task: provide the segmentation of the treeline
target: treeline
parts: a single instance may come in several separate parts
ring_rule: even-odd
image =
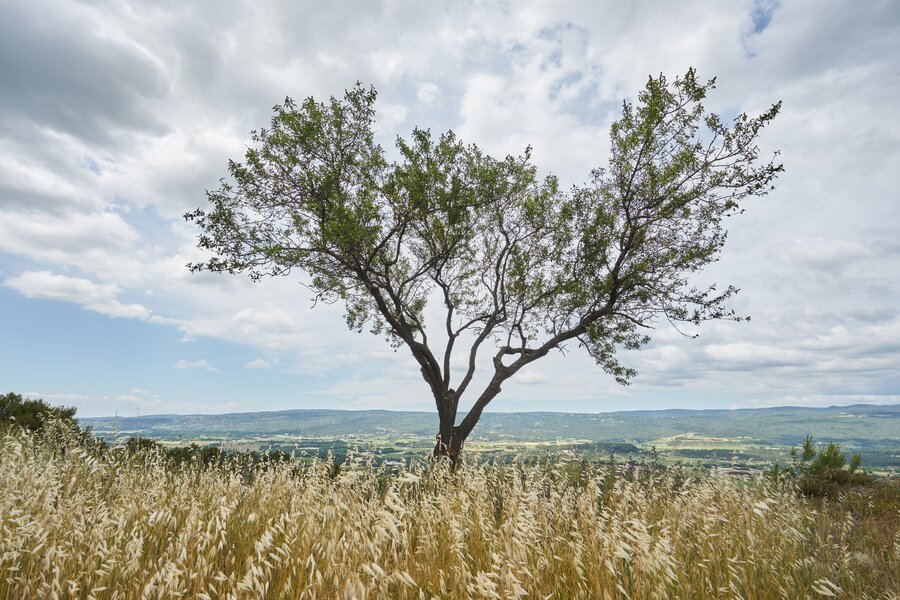
[[[292,455],[281,450],[270,450],[265,452],[253,451],[240,451],[225,449],[215,446],[200,446],[193,442],[189,446],[173,447],[167,447],[152,439],[136,437],[127,439],[123,446],[127,451],[134,454],[143,453],[153,453],[160,454],[177,466],[186,463],[199,463],[205,466],[217,466],[226,463],[237,463],[252,467],[269,465],[293,461]]]

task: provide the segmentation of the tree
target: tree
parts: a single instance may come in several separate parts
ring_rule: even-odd
[[[854,454],[848,466],[846,456],[838,443],[830,442],[822,448],[817,448],[811,436],[806,436],[802,448],[802,455],[795,446],[790,452],[791,463],[783,469],[775,462],[768,472],[774,479],[779,480],[784,477],[796,479],[799,490],[805,495],[817,497],[835,497],[850,487],[871,485],[874,479],[861,468],[861,454]]]
[[[188,265],[193,270],[249,274],[252,279],[305,271],[315,301],[344,302],[348,327],[361,331],[365,326],[412,353],[434,398],[439,419],[436,453],[456,459],[486,406],[500,393],[503,383],[529,364],[571,343],[583,348],[622,385],[636,374],[617,360],[618,348],[638,349],[649,341],[648,331],[661,320],[699,324],[710,319],[742,319],[725,305],[736,288],[695,287],[690,276],[717,258],[726,238],[723,219],[740,211],[740,201],[767,193],[782,165],[759,159],[758,132],[779,113],[780,102],[758,117],[740,115],[728,124],[701,104],[715,82],[699,83],[693,68],[673,82],[662,76],[650,77],[636,104],[624,102],[621,118],[612,125],[609,167],[593,170],[590,183],[563,193],[553,175],[540,179],[527,148],[523,155],[496,159],[448,132],[436,138],[427,130],[415,129],[409,139],[397,138],[399,161],[391,162],[373,138],[375,90],[358,84],[341,98],[322,103],[310,98],[299,105],[289,98],[275,108],[269,129],[255,131],[244,162],[229,161],[230,178],[207,194],[210,206],[184,215],[200,226],[199,247],[213,252],[209,261]],[[484,346],[493,346],[487,364],[490,377],[461,421],[456,420],[461,397],[469,391]],[[440,326],[426,329],[425,309],[430,300],[441,304]],[[461,349],[467,366],[458,373],[451,372],[451,357]]]
[[[57,407],[50,405],[41,399],[29,399],[15,393],[8,393],[0,396],[0,426],[15,424],[29,431],[35,432],[40,431],[47,422],[55,419],[77,428],[77,422],[75,418],[76,407]]]

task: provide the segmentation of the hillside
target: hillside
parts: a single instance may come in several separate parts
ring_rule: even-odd
[[[593,413],[520,412],[516,413],[485,413],[473,436],[486,440],[547,441],[561,439],[580,439],[594,441],[625,441],[643,443],[656,439],[690,432],[709,437],[747,437],[763,443],[797,444],[807,435],[847,444],[866,445],[875,443],[900,445],[900,404],[883,406],[863,405],[822,408],[789,407],[729,410],[672,410]],[[304,409],[272,412],[235,413],[216,415],[166,415],[127,417],[82,418],[78,420],[103,437],[125,434],[168,440],[201,436],[218,437],[283,434],[322,437],[393,435],[433,436],[436,425],[436,415],[426,412],[374,410],[359,411]]]
[[[500,455],[533,452],[536,446],[573,449],[594,460],[613,453],[625,456],[654,448],[671,460],[704,461],[710,464],[735,463],[757,465],[786,461],[788,450],[810,435],[817,440],[839,442],[847,451],[862,453],[866,465],[888,473],[900,470],[900,406],[856,405],[824,408],[787,407],[732,410],[673,410],[618,412],[588,414],[543,412],[485,413],[467,447]],[[298,449],[323,455],[330,451],[341,452],[347,445],[362,444],[379,448],[394,458],[425,452],[433,441],[437,417],[428,412],[318,410],[314,409],[213,415],[167,415],[109,418],[84,418],[79,421],[104,439],[121,441],[129,437],[146,437],[172,444],[226,445],[239,448],[263,448]]]

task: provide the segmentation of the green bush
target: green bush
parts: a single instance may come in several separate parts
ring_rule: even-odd
[[[852,487],[873,484],[874,478],[861,469],[861,456],[857,454],[852,456],[848,466],[845,454],[837,443],[830,442],[823,448],[817,449],[811,436],[806,436],[802,448],[802,454],[794,447],[791,452],[792,464],[782,470],[776,462],[770,471],[770,475],[777,479],[783,477],[796,478],[798,487],[803,494],[813,497],[833,497]]]
[[[125,441],[124,448],[131,453],[137,453],[155,450],[163,451],[164,450],[162,445],[154,440],[148,438],[132,437]]]
[[[195,442],[187,446],[173,447],[167,447],[156,441],[148,438],[132,437],[125,442],[123,448],[133,456],[139,457],[157,454],[167,460],[170,465],[177,467],[199,464],[205,467],[255,469],[263,470],[281,463],[293,463],[293,456],[281,450],[270,450],[265,452],[228,450],[215,446],[198,446]]]
[[[56,419],[77,427],[77,422],[75,418],[76,407],[59,407],[53,406],[40,399],[29,399],[15,393],[0,395],[0,427],[15,424],[29,431],[39,431],[48,420]]]

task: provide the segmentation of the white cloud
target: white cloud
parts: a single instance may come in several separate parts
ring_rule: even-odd
[[[86,213],[64,213],[24,212],[6,213],[0,221],[0,250],[50,263],[80,267],[90,263],[113,263],[115,255],[129,254],[138,236],[135,231],[114,211]]]
[[[780,260],[802,269],[813,269],[834,272],[839,272],[861,261],[876,259],[885,255],[870,244],[862,242],[821,238],[805,238],[791,241],[772,249],[771,254],[776,260]]]
[[[441,93],[439,86],[432,82],[427,82],[420,84],[417,88],[416,99],[422,104],[426,106],[431,106],[437,101]]]
[[[156,398],[147,399],[135,394],[122,394],[114,397],[113,400],[122,403],[136,405],[142,408],[152,408],[160,406],[162,402]]]
[[[384,104],[378,107],[379,117],[377,127],[378,131],[390,136],[395,134],[398,129],[406,120],[409,110],[406,106],[398,104]]]
[[[190,412],[214,414],[233,412],[240,408],[240,404],[232,401],[231,402],[221,403],[186,403],[179,406],[179,410],[183,412]]]
[[[86,279],[55,274],[47,271],[27,271],[18,276],[6,279],[4,285],[18,291],[28,298],[56,300],[74,303],[93,311],[111,316],[145,320],[151,317],[150,310],[139,304],[123,303],[115,298],[122,292],[120,288],[114,284],[98,284]]]
[[[271,369],[272,365],[267,361],[261,358],[251,361],[244,364],[244,368],[254,370],[264,370]]]
[[[525,370],[517,374],[515,382],[516,381],[524,385],[538,385],[550,383],[550,378],[540,371],[530,370]]]
[[[208,359],[200,359],[195,361],[181,360],[174,365],[176,369],[186,370],[201,369],[210,372],[218,372],[219,370],[209,363]]]
[[[90,396],[84,394],[72,393],[44,393],[32,391],[29,391],[22,394],[24,397],[34,399],[42,399],[49,402],[60,403],[73,403],[90,399]]]
[[[74,210],[98,211],[103,209],[103,202],[91,189],[91,181],[74,164],[69,164],[67,170],[53,169],[51,164],[23,159],[15,142],[8,139],[0,139],[0,191],[3,197],[2,208],[31,211],[31,217],[42,218],[42,214],[34,210],[38,205],[44,210],[70,213]],[[66,139],[51,138],[46,140],[62,147],[70,152],[78,150],[78,146]],[[73,157],[64,151],[45,158],[55,161],[66,161],[73,162]],[[13,230],[4,228],[4,233],[9,234]],[[14,251],[14,249],[4,246],[5,250]]]
[[[74,406],[77,410],[76,417],[109,416],[116,414],[125,414],[129,415],[152,412],[170,412],[182,410],[179,405],[165,402],[157,395],[147,397],[142,393],[111,393],[107,394],[66,392],[46,392],[31,391],[22,395],[31,398],[41,398],[50,403],[65,406]]]
[[[293,277],[250,284],[244,278],[187,273],[185,262],[201,260],[194,228],[179,215],[205,203],[204,192],[226,174],[227,158],[240,159],[252,130],[266,124],[270,107],[286,96],[327,98],[360,80],[378,86],[378,137],[390,154],[394,137],[416,125],[438,132],[449,127],[493,154],[520,153],[530,143],[539,168],[559,174],[564,185],[583,182],[608,154],[608,129],[624,98],[633,98],[650,73],[679,74],[693,64],[704,78],[719,75],[719,88],[707,98],[709,106],[727,116],[784,100],[784,110],[762,138],[763,154],[781,147],[786,170],[774,193],[747,206],[748,213],[730,221],[725,255],[705,277],[743,288],[734,306],[754,317],[748,324],[710,324],[695,341],[660,328],[651,347],[622,357],[641,374],[624,393],[583,354],[551,355],[532,372],[519,373],[514,402],[557,398],[603,398],[620,393],[649,402],[667,389],[768,399],[817,397],[833,389],[861,399],[898,388],[900,268],[900,203],[893,201],[900,164],[900,120],[891,119],[900,87],[895,75],[900,14],[889,2],[852,8],[835,1],[638,4],[526,1],[514,3],[334,3],[311,12],[300,3],[188,3],[161,5],[88,4],[56,0],[45,11],[23,2],[0,6],[0,55],[17,57],[0,65],[0,254],[3,284],[28,298],[66,301],[109,316],[144,320],[180,330],[186,339],[217,339],[239,344],[309,382],[339,373],[343,381],[329,389],[344,403],[432,408],[427,388],[405,349],[393,354],[379,338],[345,331],[340,305],[308,309],[309,294]],[[149,395],[135,390],[96,400]],[[464,356],[450,360],[457,374],[465,368]],[[772,19],[761,28],[760,9]],[[485,381],[482,368],[472,390]],[[82,389],[61,382],[57,389]]]
[[[801,353],[788,349],[745,342],[717,344],[708,344],[703,347],[704,353],[713,361],[720,365],[741,368],[770,368],[790,366],[795,366],[803,362]]]
[[[840,406],[846,406],[858,404],[870,404],[883,405],[900,403],[900,394],[887,394],[883,395],[863,394],[833,395],[821,394],[797,396],[788,395],[765,399],[752,399],[740,404],[732,405],[731,408],[755,408],[789,406],[821,407]]]

